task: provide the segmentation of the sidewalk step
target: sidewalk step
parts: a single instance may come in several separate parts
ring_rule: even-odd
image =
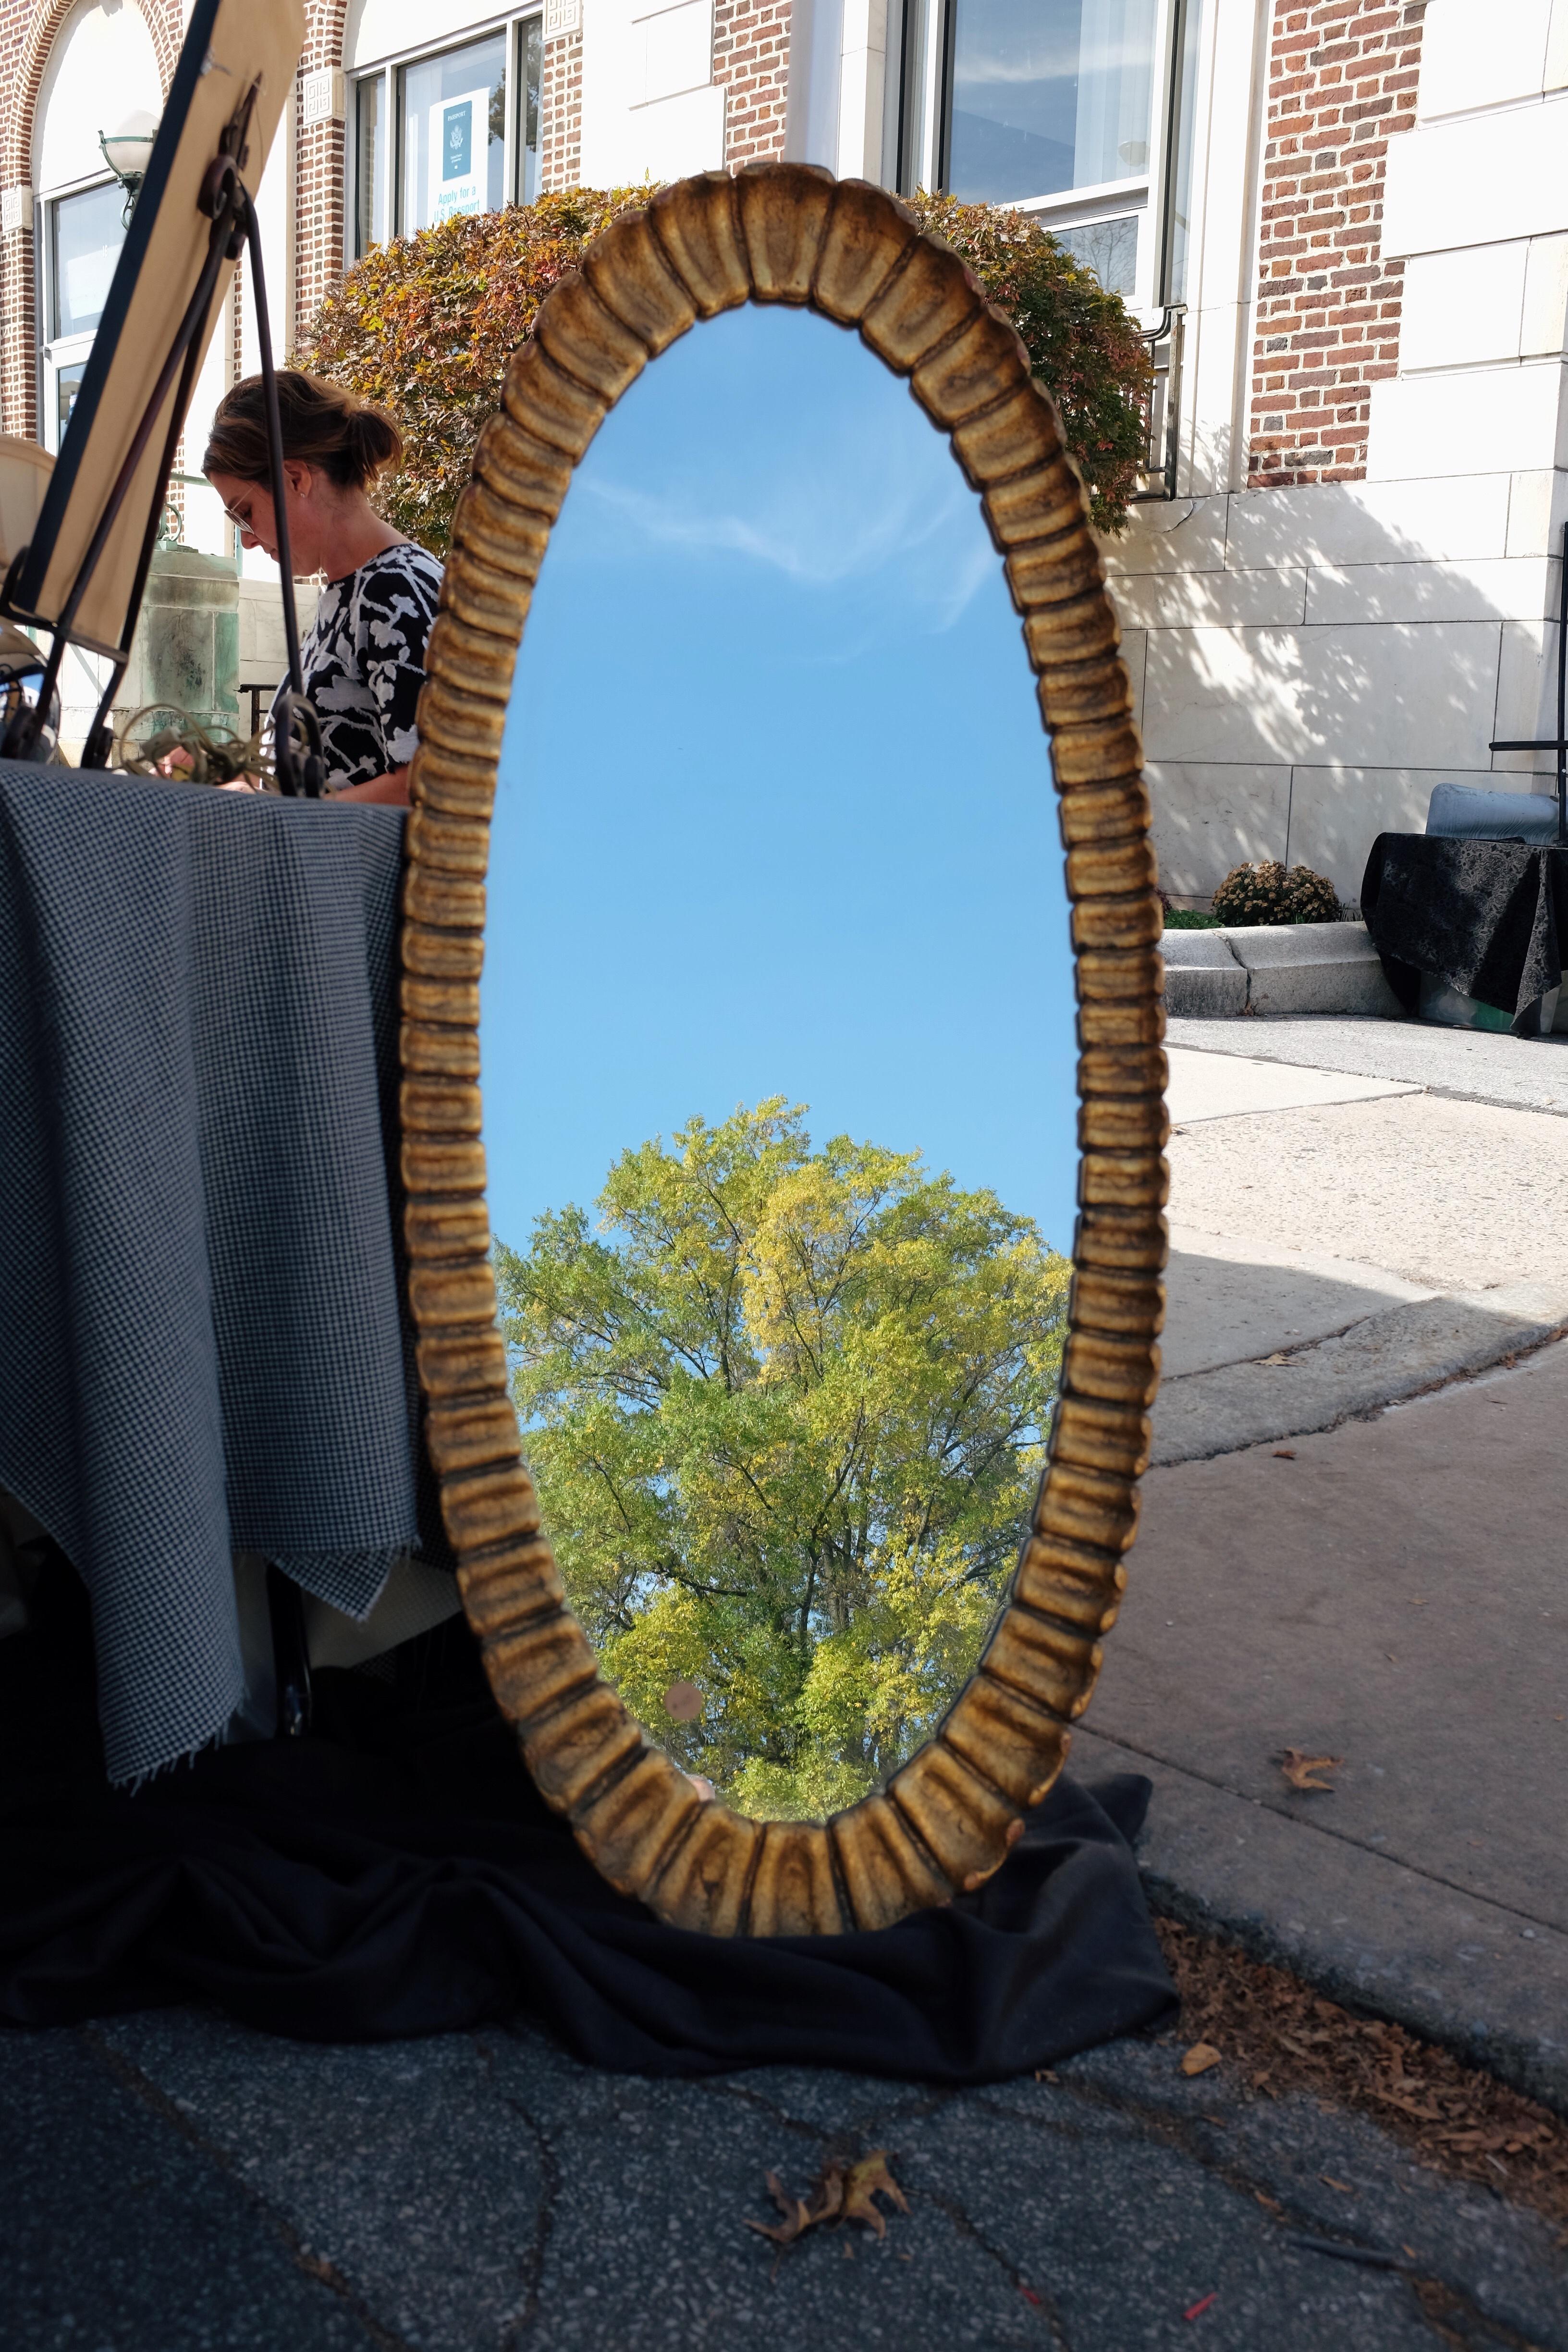
[[[1092,1729],[1074,1733],[1069,1769],[1091,1784],[1097,1772],[1138,1771],[1154,1782],[1154,1796],[1137,1858],[1152,1906],[1203,1932],[1221,1935],[1261,1959],[1289,1970],[1331,1999],[1401,2023],[1568,2116],[1568,1935],[1351,1841],[1311,1820],[1239,1794]]]
[[[1400,1303],[1359,1320],[1339,1335],[1278,1353],[1278,1360],[1237,1362],[1163,1381],[1154,1406],[1152,1467],[1205,1459],[1258,1444],[1331,1428],[1344,1420],[1414,1396],[1539,1347],[1568,1328],[1568,1289],[1521,1284],[1470,1296],[1440,1297]]]

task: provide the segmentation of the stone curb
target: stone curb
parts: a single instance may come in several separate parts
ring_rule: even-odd
[[[1152,1780],[1155,1793],[1137,1858],[1152,1906],[1202,1933],[1220,1935],[1259,1959],[1287,1969],[1346,2006],[1392,2020],[1568,2116],[1568,1936],[1345,1839],[1311,1818],[1247,1798],[1100,1733],[1075,1731],[1069,1769],[1082,1780],[1100,1770],[1137,1771]]]
[[[1162,937],[1167,1012],[1173,1016],[1227,1017],[1238,1014],[1347,1013],[1403,1018],[1364,923],[1352,922],[1194,930],[1165,930]]]

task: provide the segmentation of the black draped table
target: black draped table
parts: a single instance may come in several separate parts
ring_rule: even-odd
[[[1394,993],[1409,1013],[1418,1011],[1421,974],[1429,974],[1457,992],[1495,1008],[1521,1029],[1533,1029],[1535,1007],[1562,982],[1563,949],[1568,943],[1568,851],[1514,839],[1485,840],[1385,833],[1373,841],[1362,882],[1361,911]]]
[[[1131,1853],[1149,1784],[1124,1775],[1090,1792],[1061,1780],[999,1873],[977,1893],[874,1934],[723,1942],[670,1929],[605,1884],[531,1788],[459,1616],[401,1646],[392,1673],[321,1671],[310,1736],[290,1741],[225,1738],[241,1678],[231,1549],[254,1546],[331,1605],[362,1616],[401,1552],[440,1553],[420,1459],[395,1219],[395,922],[402,828],[398,814],[9,765],[0,768],[0,1481],[47,1528],[25,1629],[0,1638],[0,2023],[42,2026],[159,2002],[198,1998],[262,2029],[320,2039],[374,2038],[443,2031],[520,2009],[553,2025],[580,2055],[608,2066],[679,2074],[786,2060],[957,2083],[998,2079],[1171,2017],[1174,2003]]]

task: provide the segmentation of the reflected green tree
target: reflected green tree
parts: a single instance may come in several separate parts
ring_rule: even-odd
[[[626,1151],[610,1171],[594,1216],[574,1205],[539,1219],[527,1251],[495,1250],[515,1402],[570,1597],[629,1707],[679,1761],[756,1814],[820,1817],[868,1791],[933,1728],[967,1678],[1005,1588],[1041,1468],[1065,1334],[1069,1269],[1028,1221],[906,1154],[837,1136],[814,1150],[801,1108],[781,1097]],[[698,1685],[703,1711],[689,1725],[665,1712],[664,1695],[680,1679]]]

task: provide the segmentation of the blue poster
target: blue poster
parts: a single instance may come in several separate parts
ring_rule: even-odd
[[[470,175],[472,153],[472,100],[465,99],[444,109],[442,178],[444,182]]]

